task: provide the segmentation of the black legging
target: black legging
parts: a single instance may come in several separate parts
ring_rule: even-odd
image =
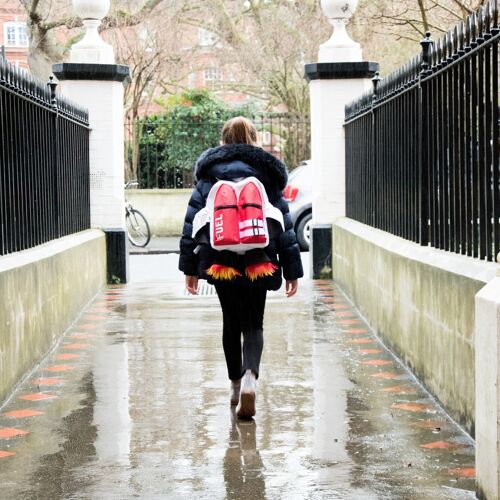
[[[252,370],[258,379],[259,368],[263,347],[263,321],[267,291],[256,287],[242,286],[231,284],[217,284],[216,288],[223,314],[223,346],[230,380],[239,380],[248,369]],[[241,344],[241,334],[243,334],[243,351]]]

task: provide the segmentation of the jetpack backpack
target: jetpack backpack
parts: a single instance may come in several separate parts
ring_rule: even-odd
[[[270,203],[265,189],[262,183],[255,177],[248,177],[238,182],[222,180],[217,182],[209,192],[206,205],[194,218],[192,236],[196,240],[200,232],[208,225],[211,247],[221,253],[215,258],[216,262],[205,272],[213,278],[219,280],[231,280],[242,274],[233,267],[224,263],[222,256],[224,251],[229,251],[241,255],[251,256],[245,270],[246,276],[253,281],[259,278],[272,275],[276,269],[264,252],[259,250],[268,246],[270,238],[269,231],[271,221],[275,221],[279,226],[281,231],[285,230],[282,212]]]

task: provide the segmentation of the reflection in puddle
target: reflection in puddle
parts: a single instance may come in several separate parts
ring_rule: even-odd
[[[231,408],[231,426],[229,436],[228,447],[224,457],[223,466],[223,472],[227,499],[242,499],[251,498],[257,500],[266,498],[265,490],[264,469],[263,463],[256,445],[256,422],[253,420],[246,421],[240,420],[235,417],[235,409]]]

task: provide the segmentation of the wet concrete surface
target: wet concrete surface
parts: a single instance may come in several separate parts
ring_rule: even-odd
[[[145,248],[133,246],[134,245],[129,244],[129,248],[130,254],[135,255],[151,255],[160,254],[179,253],[179,244],[180,236],[174,237],[161,237],[153,236],[148,244]]]
[[[132,284],[109,288],[91,304],[52,352],[0,410],[0,499],[116,498],[177,499],[447,499],[474,498],[474,444],[378,341],[334,282],[302,281],[298,297],[287,300],[282,292],[270,294],[266,313],[264,354],[258,390],[256,419],[238,422],[229,404],[229,388],[221,344],[221,316],[217,299],[208,287],[200,297],[187,297],[176,269],[176,255],[133,257]]]

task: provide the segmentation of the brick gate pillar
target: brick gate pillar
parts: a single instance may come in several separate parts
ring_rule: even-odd
[[[346,25],[357,7],[358,0],[322,0],[321,4],[326,15],[334,28],[332,38],[320,47],[318,62],[305,65],[305,75],[310,84],[311,114],[311,155],[313,171],[313,225],[311,239],[311,276],[315,279],[332,278],[332,225],[336,218],[346,216],[345,161],[345,138],[344,127],[345,105],[353,100],[371,87],[371,79],[378,70],[378,63],[363,61],[361,46],[352,40],[346,32]]]
[[[82,18],[87,31],[83,39],[72,47],[69,62],[53,65],[53,72],[59,80],[64,94],[89,110],[90,132],[90,182],[91,222],[92,228],[101,228],[106,234],[108,267],[108,281],[124,283],[128,282],[128,244],[125,226],[124,173],[124,86],[130,79],[129,67],[115,64],[114,52],[112,47],[104,42],[98,33],[102,18],[108,13],[110,4],[109,0],[72,0],[76,14]]]

